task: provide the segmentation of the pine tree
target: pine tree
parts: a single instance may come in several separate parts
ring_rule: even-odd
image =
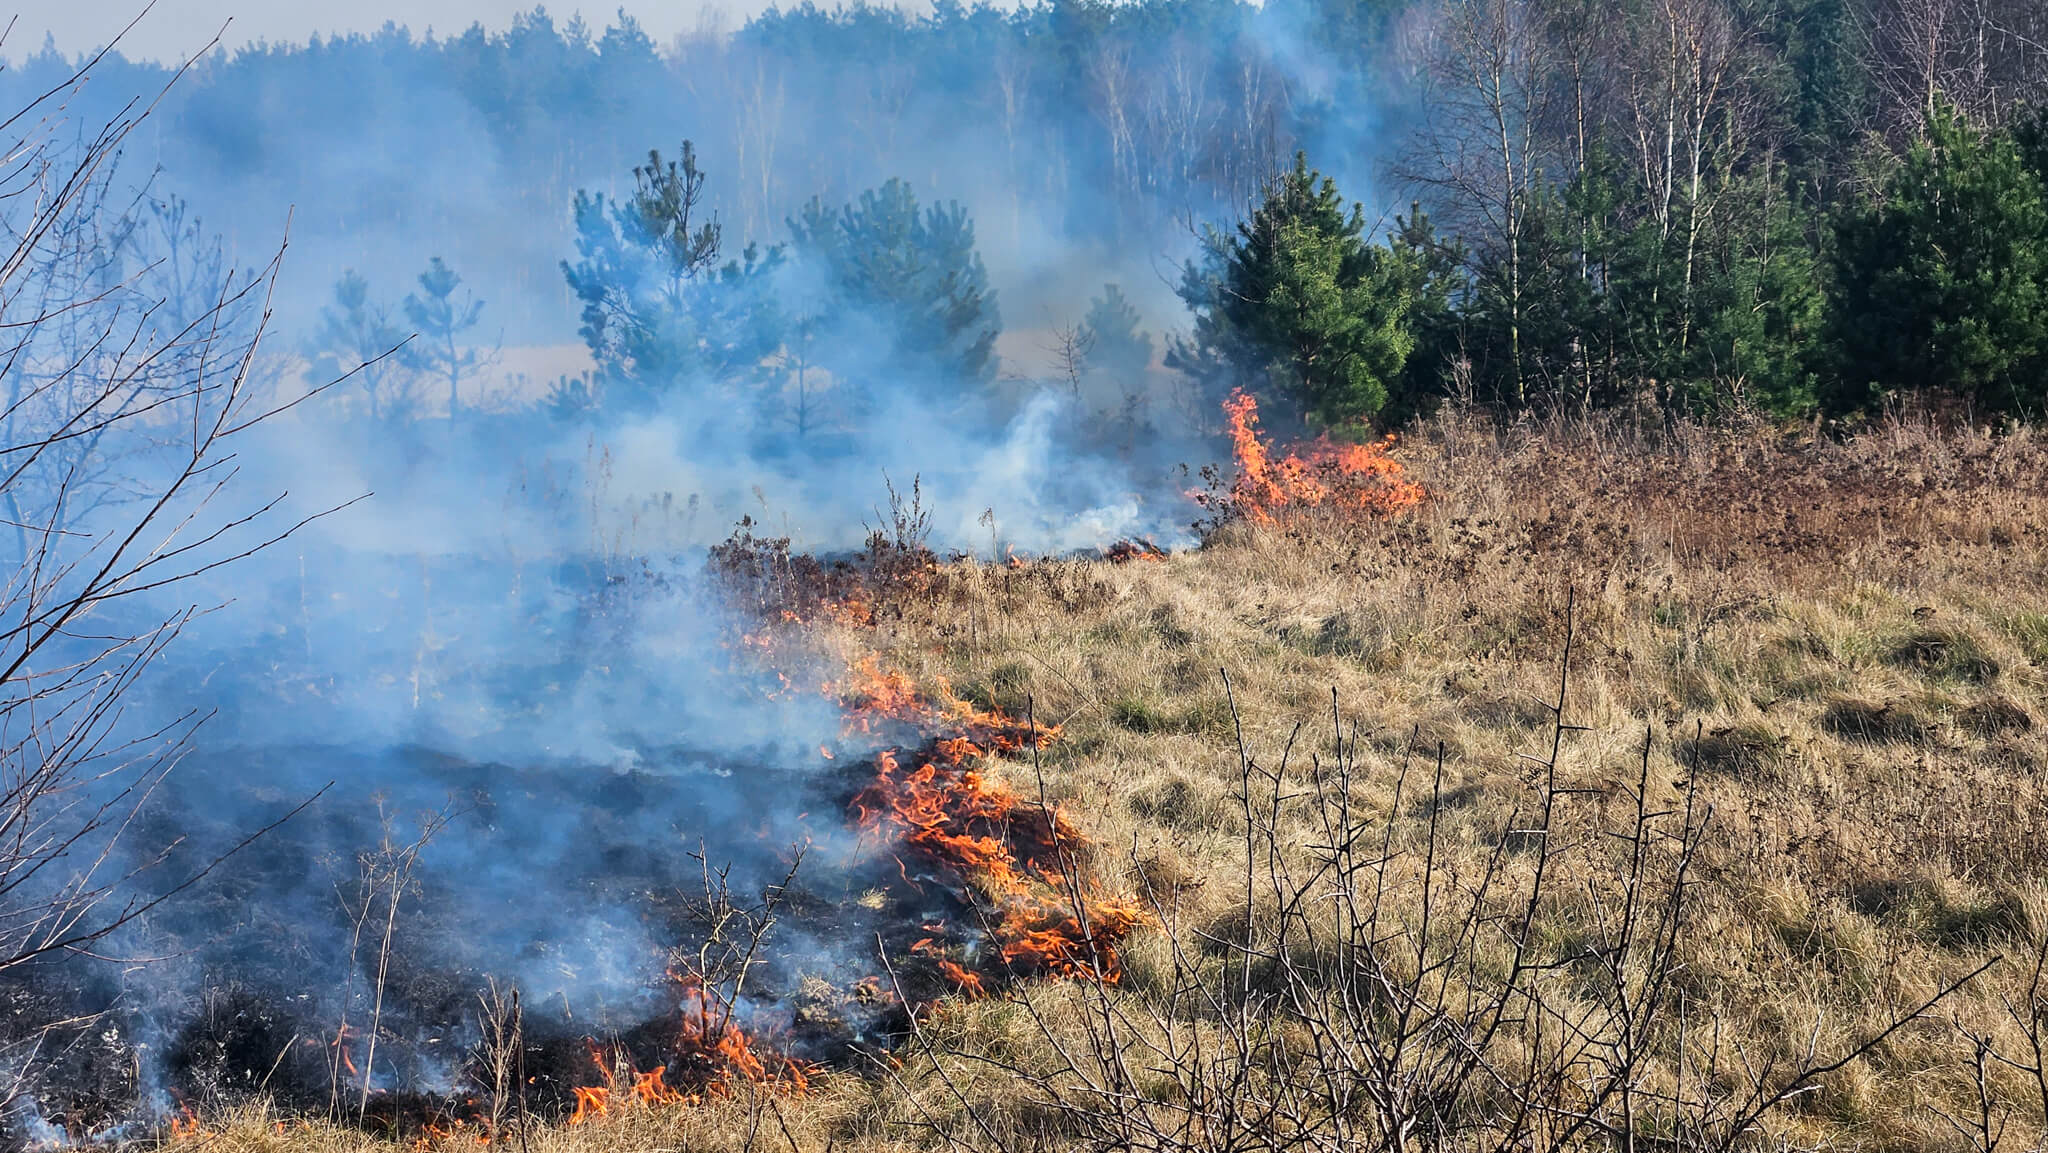
[[[402,306],[416,333],[405,349],[410,364],[422,373],[447,384],[449,419],[456,420],[460,409],[459,385],[464,377],[479,366],[479,356],[475,348],[458,348],[457,338],[477,326],[484,303],[467,292],[459,302],[454,291],[464,282],[438,255],[418,277],[419,292],[407,294]]]
[[[762,374],[764,361],[780,345],[781,319],[767,288],[769,275],[781,262],[780,248],[762,252],[750,244],[739,259],[719,264],[722,237],[719,222],[702,211],[704,175],[697,165],[693,145],[685,140],[680,161],[664,161],[658,152],[650,152],[648,164],[634,169],[635,192],[623,203],[579,190],[574,207],[578,263],[561,265],[568,283],[583,303],[581,333],[605,377],[629,387],[615,391],[646,401],[683,385],[749,383]]]
[[[1308,168],[1305,155],[1297,154],[1295,166],[1272,183],[1261,206],[1229,236],[1212,229],[1206,240],[1205,258],[1185,268],[1180,293],[1197,318],[1193,341],[1175,347],[1170,363],[1202,377],[1227,374],[1234,384],[1270,394],[1310,424],[1327,427],[1354,424],[1379,414],[1415,343],[1407,322],[1412,288],[1404,264],[1386,248],[1366,241],[1361,208],[1344,202],[1333,181]]]
[[[1744,211],[1722,226],[1702,267],[1695,320],[1697,332],[1689,375],[1715,387],[1711,403],[1733,402],[1783,418],[1809,413],[1818,402],[1819,345],[1825,329],[1827,301],[1820,258],[1807,239],[1806,227],[1815,214],[1805,202],[1777,187],[1778,173],[1763,173],[1731,201]]]
[[[368,281],[352,269],[346,271],[334,287],[332,303],[324,307],[307,349],[310,361],[308,379],[319,385],[349,376],[362,391],[371,420],[404,419],[412,414],[411,366],[401,352],[406,343],[406,333],[391,321],[387,310],[372,300]]]
[[[2010,130],[2022,160],[2034,175],[2044,186],[2044,194],[2048,194],[2048,105],[2023,110],[2023,114],[2015,118]]]
[[[1930,116],[1927,139],[1915,145],[1886,186],[1884,200],[1849,212],[1839,224],[1838,302],[1833,319],[1843,372],[1830,400],[1836,409],[1865,409],[1899,390],[1957,392],[1984,412],[2041,411],[2048,374],[2048,211],[2040,178],[2030,169],[2012,135],[1977,131],[1944,103]]]
[[[895,385],[902,380],[941,380],[980,385],[993,381],[996,369],[994,349],[1001,322],[994,295],[976,248],[973,225],[964,208],[954,201],[921,210],[913,190],[903,180],[892,179],[834,213],[815,197],[789,225],[798,257],[823,280],[834,305],[846,313],[832,341],[836,371]]]
[[[1465,271],[1466,252],[1456,239],[1441,237],[1419,203],[1413,203],[1407,217],[1396,217],[1396,227],[1388,243],[1404,274],[1410,303],[1407,323],[1414,336],[1414,345],[1400,375],[1390,384],[1389,400],[1381,415],[1387,424],[1400,424],[1426,412],[1445,393],[1455,374],[1463,371],[1464,337],[1459,309],[1470,287]]]
[[[1140,329],[1141,317],[1115,283],[1105,284],[1102,295],[1091,299],[1089,311],[1084,318],[1079,333],[1080,343],[1088,350],[1087,361],[1090,369],[1119,379],[1127,387],[1149,367],[1153,352],[1152,338]]]

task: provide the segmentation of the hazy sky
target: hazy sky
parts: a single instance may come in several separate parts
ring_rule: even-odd
[[[493,29],[507,26],[515,13],[530,10],[540,0],[159,0],[122,44],[128,55],[169,59],[185,56],[204,45],[223,23],[232,19],[222,41],[231,48],[257,39],[303,41],[313,33],[370,32],[391,20],[421,32],[430,26],[439,34],[455,33],[478,21]],[[14,59],[40,48],[46,35],[53,35],[66,56],[102,45],[137,15],[148,0],[25,0],[0,0],[0,25],[11,14],[17,21],[0,54]],[[545,7],[560,22],[580,11],[594,27],[603,27],[621,6],[660,44],[724,13],[727,25],[769,5],[769,0],[560,0]]]

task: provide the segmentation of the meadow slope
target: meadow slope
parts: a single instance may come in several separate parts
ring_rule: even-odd
[[[1527,981],[1586,1011],[1555,1020],[1615,1019],[1617,988],[1666,998],[1631,1049],[1632,1135],[1679,1144],[1843,1148],[2039,1148],[2048,1129],[2048,1083],[2038,1071],[2048,998],[2036,983],[2048,898],[2048,447],[2025,431],[1994,437],[1899,424],[1842,442],[1764,428],[1743,432],[1495,431],[1448,417],[1420,429],[1396,450],[1428,499],[1385,520],[1303,514],[1270,526],[1224,524],[1203,548],[1160,558],[946,564],[815,638],[845,655],[869,654],[966,700],[1060,726],[1060,738],[1036,758],[1008,757],[996,769],[1018,793],[1055,803],[1088,838],[1087,863],[1105,889],[1140,895],[1156,913],[1132,938],[1119,986],[1039,981],[999,997],[944,1005],[892,1069],[820,1076],[804,1096],[748,1089],[699,1106],[619,1111],[591,1125],[537,1127],[514,1146],[549,1153],[609,1149],[1047,1147],[1111,1144],[1099,1038],[1206,1034],[1215,1047],[1157,1045],[1125,1076],[1167,1098],[1224,1070],[1231,1010],[1190,1008],[1188,975],[1234,988],[1232,942],[1259,937],[1283,875],[1307,877],[1329,853],[1329,825],[1310,810],[1341,794],[1349,822],[1414,851],[1378,873],[1385,923],[1432,940],[1417,877],[1439,876],[1437,916],[1472,903],[1481,879],[1518,894],[1549,850],[1529,847],[1528,826],[1548,797],[1555,872],[1531,914],[1541,950],[1561,959]],[[1406,1133],[1403,1144],[1490,1147],[1503,1117],[1529,1114],[1504,1071],[1541,1065],[1541,1038],[1502,1048],[1433,1116],[1471,1121]],[[389,1147],[382,1138],[248,1113],[169,1139],[181,1147],[304,1152]],[[1663,895],[1682,864],[1680,911],[1603,993],[1600,949],[1630,888]],[[1368,1093],[1333,1114],[1272,1122],[1301,1147],[1383,1144]],[[1502,902],[1443,981],[1466,992],[1500,982],[1516,901]],[[1561,1106],[1516,1141],[1608,1146],[1617,1131],[1564,1125]],[[1618,1049],[1604,1040],[1573,1064],[1581,1096]],[[1759,1085],[1785,1097],[1751,1126],[1731,1104]],[[1317,1059],[1317,1028],[1259,1074],[1284,1080],[1280,1065]],[[1859,1058],[1794,1086],[1783,1079],[1883,1036]],[[1723,1100],[1721,1122],[1682,1116],[1689,1098]],[[1222,1121],[1205,1133],[1181,1126],[1184,1147],[1224,1146]],[[1676,824],[1695,830],[1632,840],[1611,830]],[[1261,988],[1331,987],[1311,980],[1259,972]],[[1993,958],[1997,963],[1917,1017],[1913,1011]],[[1157,1128],[1120,1139],[1162,1145]]]

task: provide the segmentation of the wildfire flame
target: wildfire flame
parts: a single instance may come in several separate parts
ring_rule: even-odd
[[[914,726],[934,724],[944,720],[944,711],[922,697],[912,680],[902,672],[881,669],[878,657],[869,654],[856,661],[844,682],[824,685],[825,691],[839,694],[845,714],[848,733],[875,734],[888,722]]]
[[[1228,499],[1231,508],[1255,524],[1271,524],[1289,509],[1328,507],[1384,516],[1419,503],[1425,492],[1419,484],[1405,478],[1401,464],[1387,454],[1395,438],[1391,435],[1371,444],[1341,444],[1322,437],[1277,456],[1260,437],[1256,398],[1239,389],[1223,405],[1236,468]]]
[[[1122,539],[1115,542],[1103,552],[1104,559],[1113,564],[1123,564],[1138,560],[1153,562],[1164,562],[1167,557],[1167,552],[1149,540]]]
[[[734,1022],[731,1007],[722,1005],[696,982],[684,981],[681,1011],[680,1049],[685,1059],[706,1069],[701,1081],[711,1095],[727,1096],[735,1082],[744,1081],[776,1088],[798,1096],[807,1091],[813,1070],[810,1065],[764,1048],[757,1048],[754,1039]],[[635,1092],[645,1100],[668,1091],[663,1083],[664,1069],[658,1068],[635,1085]]]
[[[985,995],[986,990],[980,975],[949,959],[940,958],[935,963],[941,974],[958,987],[963,995],[970,997],[979,997]]]
[[[913,723],[933,735],[913,751],[885,748],[874,757],[875,778],[851,800],[851,813],[865,837],[898,845],[897,861],[907,882],[911,869],[991,908],[987,926],[1005,963],[1055,976],[1096,977],[1113,982],[1121,977],[1120,942],[1145,919],[1136,906],[1103,898],[1069,879],[1072,866],[1089,848],[1083,835],[1056,806],[1026,801],[980,767],[989,756],[1046,747],[1059,732],[961,701],[941,682],[935,695],[921,695],[903,674],[885,670],[871,657],[857,661],[842,694],[851,727],[864,732],[882,731],[886,722]],[[931,955],[940,974],[970,997],[987,992],[982,976],[943,954],[949,942],[942,926],[926,926],[931,933],[914,944],[911,952]]]
[[[582,1124],[606,1113],[609,1107],[610,1089],[604,1086],[574,1087],[573,1091],[576,1103],[575,1109],[568,1121],[573,1125]]]
[[[417,1153],[423,1153],[467,1136],[470,1143],[481,1146],[487,1146],[493,1143],[492,1135],[464,1119],[430,1119],[425,1123],[419,1136],[411,1142],[411,1148]]]
[[[1059,730],[963,700],[942,680],[886,667],[878,655],[852,648],[839,673],[816,675],[817,629],[830,646],[899,612],[902,598],[928,597],[943,581],[938,559],[927,551],[872,547],[867,561],[828,565],[787,552],[787,542],[738,537],[714,555],[713,572],[725,585],[745,655],[761,662],[770,694],[819,692],[841,706],[843,741],[820,747],[818,754],[850,775],[869,770],[848,801],[848,818],[891,879],[870,890],[881,909],[898,882],[922,910],[940,893],[952,899],[959,915],[925,923],[904,950],[917,961],[923,992],[896,994],[869,977],[852,990],[855,1004],[890,1004],[948,989],[968,998],[988,995],[1000,980],[1028,974],[1112,981],[1121,979],[1123,940],[1147,919],[1137,904],[1105,894],[1087,866],[1094,849],[1069,817],[1053,804],[1026,799],[1004,784],[991,759],[1045,748]],[[714,1027],[694,1037],[691,1084],[762,1080],[802,1087],[803,1072],[738,1032],[728,1035]],[[1167,554],[1149,541],[1123,541],[1105,553],[1114,561],[1162,561]],[[615,1104],[621,1081],[603,1095],[579,1101],[579,1114],[588,1118]],[[1030,563],[1012,554],[1001,561],[1016,567]]]
[[[358,1031],[344,1020],[337,1028],[335,1039],[329,1044],[337,1055],[340,1063],[346,1074],[345,1084],[349,1081],[362,1081],[362,1076],[351,1054],[351,1048],[358,1035]]]
[[[709,1098],[727,1098],[743,1082],[797,1097],[807,1092],[814,1067],[763,1047],[733,1020],[733,1011],[704,990],[700,982],[683,979],[675,1060],[641,1072],[624,1053],[589,1041],[591,1063],[605,1083],[573,1088],[575,1106],[568,1123],[577,1126],[607,1115],[624,1103],[643,1108],[699,1104]],[[668,1083],[671,1067],[688,1080],[683,1086]]]

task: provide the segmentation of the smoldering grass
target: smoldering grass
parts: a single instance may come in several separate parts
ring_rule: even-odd
[[[1315,532],[1231,530],[1169,565],[939,562],[925,587],[861,637],[905,667],[1005,701],[1022,689],[1068,733],[1042,767],[1048,796],[1102,844],[1133,846],[1120,875],[1178,925],[1133,939],[1124,987],[1026,986],[1004,1002],[946,1003],[932,1024],[933,1062],[899,1051],[893,1075],[824,1084],[795,1132],[800,1148],[1087,1146],[1111,1131],[1201,1100],[1225,1117],[1275,1090],[1270,1062],[1238,1073],[1196,1058],[1232,1051],[1236,1000],[1194,1003],[1203,990],[1243,989],[1248,946],[1269,947],[1285,920],[1264,897],[1273,876],[1313,877],[1332,851],[1322,815],[1343,813],[1412,867],[1388,868],[1383,928],[1447,949],[1477,877],[1522,886],[1542,861],[1585,852],[1568,886],[1539,901],[1530,939],[1566,961],[1539,982],[1551,1024],[1498,1050],[1494,1071],[1523,1078],[1571,1034],[1563,1023],[1620,1002],[1598,996],[1626,893],[1661,891],[1685,851],[1677,837],[1647,837],[1638,874],[1632,835],[1638,793],[1663,823],[1689,793],[1713,807],[1668,979],[1684,1009],[1640,1056],[1635,1132],[1709,1148],[1697,1116],[1659,1104],[1742,1075],[1734,1053],[1847,1055],[1882,1034],[1867,1060],[1820,1073],[1751,1131],[1796,1149],[1878,1138],[1899,1147],[1935,1147],[1978,1107],[1972,1040],[2024,1064],[2040,1029],[2041,982],[2031,975],[2048,873],[2048,781],[2009,766],[2045,762],[2040,695],[2010,622],[2044,591],[2011,576],[2014,547],[2039,562],[2038,532],[1993,549],[1986,524],[2048,525],[2048,499],[1972,479],[2025,467],[2029,446],[1973,441],[1958,452],[2001,456],[1996,468],[1937,464],[1956,498],[1894,522],[1929,546],[1909,555],[1863,531],[1894,477],[1925,465],[1911,442],[1812,445],[1798,461],[1696,443],[1683,466],[1612,438],[1484,437],[1433,426],[1410,438],[1432,503],[1394,523],[1318,524]],[[1312,1009],[1343,975],[1338,955],[1304,947],[1288,965],[1252,958],[1254,996],[1297,988]],[[1991,1117],[2020,1148],[2048,1130],[2026,1080],[1985,1058]],[[634,1138],[746,1149],[744,1113],[632,1119]],[[1934,628],[1969,637],[2001,668],[1985,684],[1970,661],[1891,659],[1898,638]],[[1529,807],[1550,787],[1548,767],[1521,758],[1555,722],[1558,701],[1576,726],[1554,771],[1563,817],[1546,832]],[[1318,646],[1321,621],[1387,621],[1398,660],[1361,661],[1343,645]],[[1501,935],[1460,955],[1460,994],[1513,969]],[[1088,1038],[1104,1012],[1145,1065],[1124,1084]],[[1328,730],[1331,686],[1338,688],[1343,740],[1310,739],[1282,772],[1275,759],[1297,726]],[[550,1150],[615,1148],[629,1130],[535,1131]],[[1464,1126],[1517,1098],[1476,1088],[1439,1116]],[[1318,1026],[1281,1016],[1249,1033],[1296,1054]],[[1447,884],[1422,934],[1422,857],[1433,845]],[[1897,1031],[1885,1030],[1997,955],[2008,959]],[[1571,596],[1578,634],[1563,694],[1554,679]],[[1323,910],[1287,931],[1327,934],[1343,927]],[[1105,1084],[1128,1088],[1124,1118],[1106,1116]],[[1033,770],[1014,760],[989,767],[1029,790]],[[1260,887],[1246,918],[1246,830]],[[1800,509],[1799,532],[1787,537],[1773,502]],[[1484,916],[1518,919],[1524,904],[1497,899]],[[767,1119],[753,1147],[790,1147]],[[1645,949],[1626,981],[1666,963]],[[1769,604],[1703,622],[1744,597]],[[1918,605],[1936,606],[1929,622],[1899,624]],[[1315,624],[1289,642],[1274,633],[1295,621]],[[1215,666],[1231,668],[1231,698],[1215,683]],[[1774,547],[1749,547],[1768,522]]]

